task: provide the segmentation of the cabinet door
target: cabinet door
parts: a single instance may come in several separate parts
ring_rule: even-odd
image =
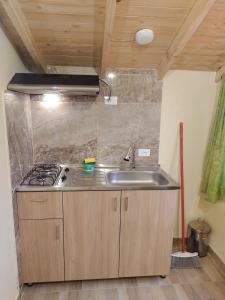
[[[21,220],[19,224],[20,228],[21,257],[22,273],[22,281],[25,283],[56,281],[64,281],[64,269],[63,246],[63,221],[59,219],[47,219],[45,220]]]
[[[121,212],[121,225],[120,248],[120,261],[119,276],[122,277],[138,276],[159,275],[166,275],[169,273],[171,257],[173,230],[177,199],[177,191],[126,191],[122,193]]]
[[[118,277],[119,245],[120,210],[120,191],[84,191],[82,192],[65,192],[63,195],[64,219],[64,234],[65,256],[65,280],[71,280],[109,278]]]

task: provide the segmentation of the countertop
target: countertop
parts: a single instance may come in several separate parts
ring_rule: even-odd
[[[158,167],[136,167],[134,171],[145,171],[156,172],[161,174],[168,180],[168,184],[158,186],[154,184],[132,185],[117,185],[108,183],[106,174],[111,171],[118,171],[120,170],[118,166],[110,166],[100,165],[96,166],[93,173],[84,173],[81,166],[66,166],[69,167],[69,172],[66,174],[67,178],[65,181],[58,180],[60,181],[54,186],[35,186],[19,185],[16,189],[16,191],[23,191],[27,192],[32,191],[61,191],[96,190],[145,190],[175,190],[180,188],[178,183],[177,183],[164,171]]]

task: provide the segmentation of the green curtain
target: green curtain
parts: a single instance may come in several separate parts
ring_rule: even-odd
[[[225,200],[225,79],[221,83],[219,92],[218,97],[218,101],[216,111],[211,129],[208,143],[204,162],[201,186],[200,190],[204,195],[206,200],[210,202],[214,203],[221,200]]]

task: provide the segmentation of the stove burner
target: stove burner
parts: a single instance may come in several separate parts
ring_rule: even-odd
[[[21,184],[22,185],[45,186],[50,186],[54,185],[60,174],[63,168],[59,165],[53,164],[38,164],[40,165],[35,165],[31,170],[24,178]]]

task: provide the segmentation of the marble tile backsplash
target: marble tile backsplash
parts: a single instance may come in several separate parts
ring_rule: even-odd
[[[31,110],[30,100],[30,96],[24,94],[7,92],[5,95],[5,107],[7,128],[8,140],[10,162],[11,172],[11,181],[13,190],[22,180],[29,170],[33,164],[33,156],[32,133]]]
[[[33,156],[32,133],[31,113],[30,100],[30,96],[18,93],[6,92],[4,96],[5,109],[9,151],[10,164],[11,174],[12,196],[13,211],[14,217],[15,236],[17,252],[17,255],[19,278],[20,283],[21,273],[20,253],[19,238],[19,224],[17,207],[16,198],[15,187],[19,184],[30,169],[33,164]]]
[[[104,105],[104,98],[102,94],[107,95],[107,88],[102,88],[102,93],[95,99],[91,97],[63,97],[58,107],[47,109],[42,105],[41,96],[33,96],[31,102],[29,96],[13,93],[7,93],[5,100],[11,166],[12,184],[13,188],[20,182],[33,163],[55,163],[76,164],[81,162],[86,156],[96,156],[99,163],[119,164],[127,149],[131,143],[135,143],[136,148],[151,148],[151,157],[135,157],[138,164],[153,164],[158,163],[158,156],[161,104],[162,82],[157,79],[157,74],[155,70],[117,69],[119,70],[107,70],[114,73],[114,79],[107,79],[111,86],[113,95],[118,97],[118,106]]]
[[[158,80],[155,70],[122,70],[108,70],[108,73],[113,71],[115,78],[108,80],[112,88],[112,95],[118,96],[118,105],[114,106],[104,104],[104,97],[100,94],[94,102],[92,97],[76,97],[70,98],[62,97],[62,101],[59,106],[51,109],[46,109],[41,102],[41,97],[33,97],[31,103],[31,110],[33,135],[34,161],[37,163],[46,163],[53,162],[73,164],[80,163],[84,157],[91,156],[97,157],[98,163],[119,164],[130,143],[135,143],[137,148],[151,148],[151,156],[143,158],[136,157],[137,164],[148,163],[153,164],[158,163],[158,156],[160,121],[162,82]],[[107,96],[107,88],[103,88],[103,92]]]
[[[111,70],[109,69],[106,74],[106,78],[109,73],[114,75],[113,79],[106,79],[111,84],[112,88],[112,95],[118,96],[119,103],[144,103],[161,102],[162,96],[162,81],[158,80],[156,70],[152,69],[152,70],[123,69]]]

